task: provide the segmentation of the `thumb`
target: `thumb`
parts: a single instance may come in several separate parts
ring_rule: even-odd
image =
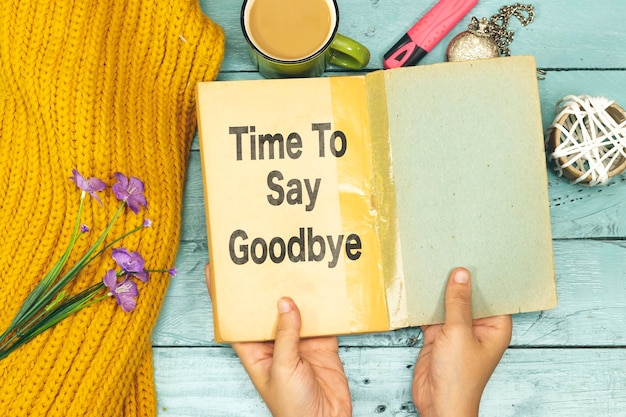
[[[208,262],[205,266],[205,278],[208,291],[210,299],[211,297],[212,299],[212,279],[210,269],[210,265]]]
[[[280,367],[291,367],[299,361],[299,344],[300,338],[299,334],[301,326],[301,318],[299,310],[291,298],[283,297],[278,302],[278,317],[274,347],[274,352],[273,363]]]
[[[456,268],[450,275],[447,285],[445,297],[446,316],[445,321],[447,325],[455,325],[472,326],[471,295],[471,277],[469,271],[464,268]]]

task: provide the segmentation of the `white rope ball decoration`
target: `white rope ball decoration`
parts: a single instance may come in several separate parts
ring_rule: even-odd
[[[556,170],[559,176],[563,175],[574,183],[579,183],[592,186],[606,184],[611,177],[618,174],[626,168],[626,112],[612,101],[604,97],[578,96],[569,95],[560,100],[557,105],[557,115],[549,130],[547,145],[550,160],[554,161]]]

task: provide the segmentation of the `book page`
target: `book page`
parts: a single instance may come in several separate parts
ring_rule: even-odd
[[[383,71],[376,71],[366,76],[368,110],[370,122],[372,154],[374,172],[373,176],[374,192],[373,204],[377,212],[376,223],[377,234],[381,249],[381,258],[384,275],[387,306],[389,313],[390,328],[399,328],[408,326],[408,316],[406,300],[406,292],[403,267],[397,208],[396,187],[392,168],[391,151],[389,140],[389,116],[386,105],[385,75]]]
[[[389,326],[379,259],[380,255],[371,207],[371,160],[364,83],[363,77],[342,77],[335,80],[326,78],[201,83],[198,90],[201,150],[206,202],[216,339],[222,341],[268,340],[274,337],[278,298],[285,296],[293,297],[302,314],[301,337],[387,330]]]
[[[417,325],[442,322],[444,318],[444,292],[449,273],[457,266],[467,267],[473,275],[473,313],[475,317],[548,309],[557,305],[547,188],[547,178],[535,64],[533,57],[511,57],[397,69],[385,72],[392,162],[395,177],[400,231],[410,324]]]

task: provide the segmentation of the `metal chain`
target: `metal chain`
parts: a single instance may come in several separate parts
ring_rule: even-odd
[[[526,26],[534,20],[535,14],[533,4],[526,5],[517,3],[510,6],[502,6],[497,14],[491,16],[487,23],[485,17],[479,21],[476,17],[472,17],[469,27],[470,31],[481,31],[491,37],[496,43],[499,49],[500,55],[510,56],[510,49],[507,47],[512,43],[514,36],[514,32],[508,29],[511,17],[515,17],[521,22],[522,26]]]

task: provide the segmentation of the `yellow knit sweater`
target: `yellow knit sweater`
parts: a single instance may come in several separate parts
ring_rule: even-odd
[[[69,178],[74,167],[86,177],[96,176],[111,186],[115,170],[142,179],[146,186],[147,214],[154,226],[124,240],[123,245],[144,255],[147,268],[156,269],[173,267],[179,240],[181,201],[189,148],[195,129],[193,92],[197,81],[215,79],[223,56],[224,41],[221,29],[205,16],[193,0],[148,1],[144,0],[0,0],[0,333],[5,329],[28,293],[61,254],[69,240],[78,205],[78,191]],[[40,336],[0,362],[0,415],[15,417],[151,416],[156,415],[150,338],[169,280],[167,274],[153,274],[148,284],[141,284],[137,307],[132,313],[124,313],[111,298],[81,311]],[[96,233],[80,240],[71,263],[94,241],[118,206],[105,195],[103,206],[87,200],[83,219]],[[77,278],[76,288],[100,281],[105,271],[114,265],[104,256]],[[112,237],[141,223],[142,219],[129,212],[117,221]]]

